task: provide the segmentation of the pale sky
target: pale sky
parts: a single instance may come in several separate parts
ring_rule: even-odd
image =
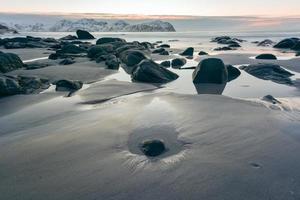
[[[254,15],[277,16],[283,16],[300,15],[300,0],[0,0],[0,12],[37,12],[41,13],[50,12],[87,13],[103,13],[126,14],[162,15],[184,15],[207,16],[233,16]]]

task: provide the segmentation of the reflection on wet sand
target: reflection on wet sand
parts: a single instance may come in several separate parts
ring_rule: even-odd
[[[196,89],[198,94],[211,94],[222,95],[223,92],[227,84],[228,83],[218,84],[208,84],[204,83],[206,84],[194,84],[194,85]]]

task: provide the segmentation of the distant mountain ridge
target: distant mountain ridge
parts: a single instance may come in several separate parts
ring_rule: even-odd
[[[42,23],[30,24],[31,25],[19,24],[10,24],[10,26],[20,32],[73,32],[80,29],[92,32],[174,32],[176,31],[174,27],[171,23],[158,20],[147,22],[140,23],[136,24],[130,24],[125,21],[121,20],[117,21],[113,23],[109,23],[105,21],[102,21],[93,19],[89,19],[69,20],[64,19],[59,21],[53,25],[46,25]]]

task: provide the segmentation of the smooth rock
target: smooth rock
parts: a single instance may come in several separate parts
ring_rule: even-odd
[[[137,50],[128,50],[122,53],[121,53],[120,57],[119,57],[121,61],[125,64],[126,64],[126,66],[130,67],[134,66],[138,64],[143,60],[145,59],[149,59],[149,56],[145,54],[145,52]]]
[[[105,37],[98,39],[96,43],[98,45],[109,43],[120,42],[126,43],[126,40],[119,38]]]
[[[11,53],[6,53],[0,52],[0,72],[4,73],[18,69],[19,69],[25,66],[24,65],[22,61],[19,57],[18,55]]]
[[[166,83],[177,79],[178,77],[178,75],[166,69],[162,66],[149,59],[146,59],[139,63],[132,75],[132,80],[135,81],[139,82],[156,83]]]
[[[77,30],[76,32],[78,39],[86,40],[95,39],[95,37],[87,31],[83,30]]]
[[[222,60],[217,58],[208,58],[201,61],[196,68],[193,73],[193,81],[195,84],[204,83],[219,84],[223,84],[227,82],[228,80],[228,73],[227,68],[224,64]]]
[[[76,81],[64,80],[60,80],[54,83],[56,86],[56,91],[76,91],[82,88],[83,84],[81,81]]]
[[[190,47],[188,48],[183,52],[179,54],[181,55],[184,56],[193,56],[194,52],[194,48]]]
[[[260,59],[273,60],[277,60],[277,57],[275,55],[271,54],[261,54],[257,56],[256,55],[256,59]]]
[[[187,61],[185,60],[187,59],[181,58],[176,58],[172,60],[171,64],[172,68],[178,69],[185,65]]]
[[[280,84],[293,85],[293,81],[289,78],[294,75],[288,71],[284,69],[278,65],[274,64],[253,64],[251,65],[245,66],[241,66],[240,69],[244,70],[248,73],[258,78],[265,80],[270,80],[272,81]]]
[[[161,65],[167,68],[171,67],[171,61],[165,61],[161,62]]]

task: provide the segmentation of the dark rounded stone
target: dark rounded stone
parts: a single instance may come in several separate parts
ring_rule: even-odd
[[[77,54],[84,53],[88,52],[84,49],[77,46],[73,44],[68,44],[64,46],[63,46],[61,50],[57,51],[58,52],[61,54]]]
[[[64,37],[63,37],[58,40],[75,40],[79,39],[75,36],[69,35]]]
[[[151,52],[154,54],[159,54],[166,51],[164,48],[158,48],[160,49],[155,49],[155,50]]]
[[[194,50],[194,48],[190,47],[188,48],[183,52],[179,55],[186,56],[193,56]]]
[[[160,55],[169,55],[169,52],[168,51],[164,51],[159,54]]]
[[[241,73],[239,69],[231,65],[226,65],[228,73],[228,82],[229,82],[236,79],[237,78],[241,75]]]
[[[149,157],[156,157],[162,155],[166,150],[165,143],[164,145],[163,141],[157,140],[147,140],[149,141],[144,141],[140,146],[141,152],[142,150],[143,154]]]
[[[0,71],[1,73],[5,73],[11,71],[24,67],[24,65],[22,61],[19,57],[18,55],[11,53],[6,53],[0,52]]]
[[[174,68],[178,69],[185,65],[187,61],[185,60],[187,59],[181,58],[177,58],[172,60],[172,65],[171,63],[172,67],[173,68]]]
[[[142,60],[150,58],[142,51],[136,50],[128,50],[126,51],[122,53],[121,53],[120,57],[121,61],[127,65],[127,66],[131,67],[136,65],[140,63]]]
[[[171,62],[169,61],[163,61],[161,64],[162,66],[167,67],[167,68],[171,66]]]
[[[78,37],[78,39],[88,40],[91,39],[95,39],[95,37],[87,31],[81,30],[77,30],[76,33]]]
[[[271,54],[261,54],[257,56],[256,55],[256,59],[264,59],[273,60],[277,60],[277,57],[275,55]]]
[[[165,83],[170,82],[176,80],[179,76],[160,65],[151,60],[147,59],[145,59],[137,65],[136,69],[133,71],[132,75],[132,79],[133,81],[151,83]]]
[[[203,83],[218,84],[222,84],[227,82],[228,78],[228,72],[226,67],[221,59],[215,58],[208,58],[203,60],[198,64],[198,65],[193,73],[193,82],[196,84]]]
[[[159,45],[158,47],[163,48],[170,48],[170,45],[166,44],[161,44],[163,45]]]
[[[76,81],[64,80],[60,80],[55,83],[56,87],[56,91],[74,91],[78,90],[82,88],[83,84],[81,81]]]
[[[118,38],[104,37],[99,39],[98,39],[96,43],[97,45],[104,44],[108,43],[121,42],[125,43],[126,41],[124,39]]]
[[[203,51],[201,51],[197,54],[201,56],[202,55],[208,55],[208,53]]]
[[[295,45],[299,40],[298,38],[288,38],[286,39],[285,39],[281,41],[274,46],[274,48],[293,48]]]
[[[70,65],[75,63],[75,61],[69,58],[67,58],[59,62],[60,65]]]

